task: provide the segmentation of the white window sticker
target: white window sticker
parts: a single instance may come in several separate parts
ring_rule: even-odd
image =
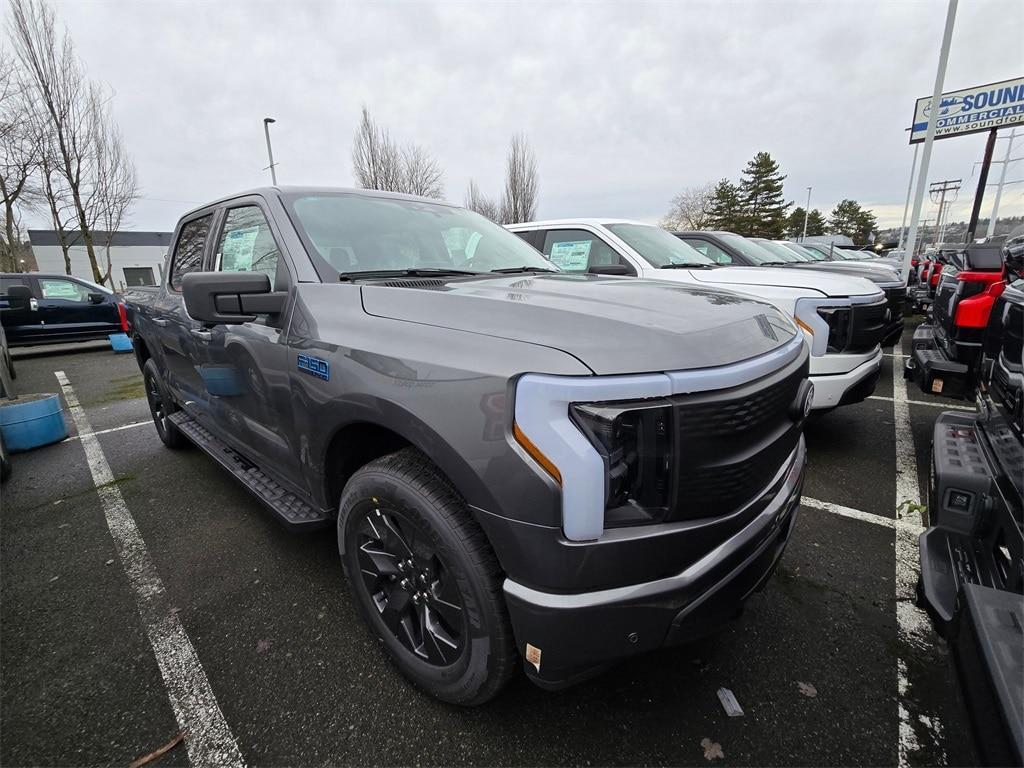
[[[583,271],[587,269],[592,240],[582,241],[565,241],[552,244],[551,249],[550,260],[560,268],[570,271]]]
[[[255,242],[259,233],[259,226],[239,229],[227,233],[223,243],[221,258],[221,271],[251,271],[252,267]]]

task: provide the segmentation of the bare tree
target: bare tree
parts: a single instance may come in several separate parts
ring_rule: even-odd
[[[37,192],[31,180],[40,161],[40,147],[31,118],[32,106],[27,100],[24,86],[20,79],[15,60],[4,51],[0,51],[0,197],[2,197],[3,235],[0,245],[0,271],[18,271],[18,250],[22,245],[20,205],[33,203]]]
[[[410,194],[433,198],[441,198],[444,192],[443,173],[436,161],[423,147],[417,144],[411,143],[402,149],[403,169],[403,191]]]
[[[388,191],[397,191],[401,184],[403,163],[400,151],[386,130],[378,127],[370,115],[366,106],[362,106],[360,125],[353,145],[352,160],[357,183],[361,188]]]
[[[474,180],[470,179],[464,199],[464,204],[467,209],[474,211],[497,223],[501,220],[501,210],[496,200],[492,198],[484,196]]]
[[[25,71],[26,80],[33,92],[32,98],[47,122],[45,153],[49,156],[51,170],[62,178],[60,185],[69,195],[82,241],[85,246],[95,282],[102,282],[102,275],[96,256],[93,238],[93,222],[95,215],[91,208],[95,185],[96,151],[93,101],[99,97],[97,86],[86,77],[68,32],[58,35],[53,9],[43,0],[11,0],[12,13],[9,28],[16,55]]]
[[[110,248],[114,237],[124,223],[128,213],[138,196],[137,174],[134,165],[126,151],[121,133],[113,120],[106,103],[94,95],[91,106],[95,113],[91,121],[94,132],[93,142],[95,149],[95,177],[90,207],[93,218],[91,222],[102,234],[101,239],[105,257],[105,271],[100,282],[113,284],[111,275],[112,269]]]
[[[517,134],[512,137],[507,158],[504,193],[502,198],[500,219],[503,224],[526,222],[532,220],[536,215],[538,190],[538,176],[535,156],[524,134]]]
[[[433,156],[422,146],[411,142],[400,148],[391,137],[387,130],[378,126],[369,114],[367,107],[363,105],[359,127],[354,141],[352,153],[353,166],[357,184],[362,188],[398,192],[436,198],[440,198],[444,192],[443,173]]]
[[[672,199],[669,211],[661,222],[661,226],[668,230],[702,230],[712,225],[712,205],[714,197],[715,185],[709,182],[702,185],[686,188]]]
[[[60,174],[53,170],[48,155],[44,153],[42,157],[39,174],[41,178],[42,190],[42,197],[44,201],[60,246],[62,250],[66,274],[72,275],[72,268],[70,254],[71,240],[71,233],[74,229],[77,217]]]

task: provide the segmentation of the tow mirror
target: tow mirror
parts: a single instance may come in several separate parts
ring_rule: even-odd
[[[272,292],[269,275],[259,272],[191,272],[182,277],[182,291],[186,313],[192,318],[207,325],[226,324],[241,324],[255,320],[258,314],[278,314],[283,310],[287,294],[283,292]]]
[[[9,309],[26,310],[30,308],[31,301],[33,297],[31,289],[25,285],[11,285],[6,293],[7,305]]]
[[[630,269],[625,264],[609,264],[605,265],[595,265],[588,268],[587,273],[601,275],[631,275]]]

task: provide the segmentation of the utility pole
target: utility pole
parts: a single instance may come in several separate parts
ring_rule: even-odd
[[[932,202],[937,202],[939,208],[937,226],[940,227],[939,232],[939,243],[941,243],[944,230],[944,212],[946,209],[946,195],[951,192],[953,196],[949,203],[955,201],[957,193],[961,185],[962,179],[946,180],[932,183],[929,188],[929,194]]]
[[[276,174],[269,131],[269,124],[276,122],[274,118],[267,117],[263,119],[269,162],[269,169],[271,173],[273,186],[277,186]]]
[[[803,227],[803,232],[802,236],[801,241],[805,241],[807,236],[808,221],[810,201],[811,197],[811,193],[812,187],[808,185],[807,189],[808,193],[807,200],[807,204],[805,208],[805,213]]]
[[[967,229],[965,242],[970,243],[973,239],[978,220],[986,186],[998,129],[992,128],[989,132],[979,177],[978,185],[972,209],[970,221]]]
[[[958,0],[949,0],[944,30],[932,96],[930,113],[920,168],[918,174],[914,204],[911,217],[906,249],[903,257],[902,274],[905,281],[909,277],[910,263],[917,244],[917,230],[927,181],[931,155],[939,116],[942,94]]]
[[[908,185],[904,211],[898,241],[897,250],[902,249],[904,241],[906,223],[911,197],[913,187],[914,175],[917,164],[918,153],[920,145],[915,143],[910,177],[908,180]]]
[[[986,238],[993,238],[994,232],[1007,168],[1010,162],[1011,151],[1016,134],[1015,128],[1007,138],[1007,147],[1000,174],[1000,178],[997,186],[993,209],[987,229]]]

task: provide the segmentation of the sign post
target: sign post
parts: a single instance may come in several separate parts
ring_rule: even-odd
[[[903,256],[902,275],[905,282],[908,278],[916,245],[918,223],[922,207],[930,162],[931,152],[935,137],[937,120],[932,119],[927,121],[922,159],[919,171],[906,248]],[[958,0],[949,0],[946,19],[932,99],[932,104],[940,104]],[[917,126],[917,120],[912,124],[911,141]]]

